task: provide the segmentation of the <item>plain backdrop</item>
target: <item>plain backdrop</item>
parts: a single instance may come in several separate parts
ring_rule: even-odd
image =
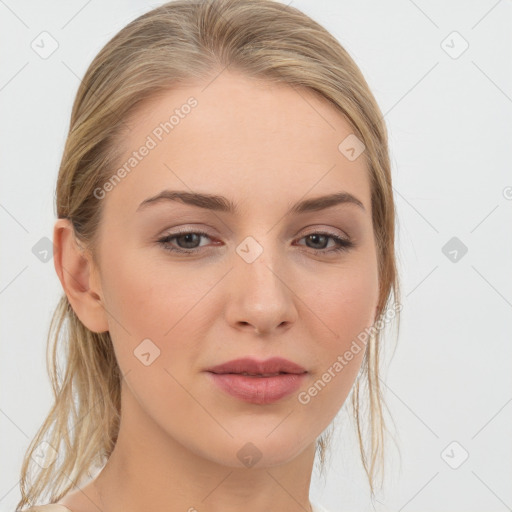
[[[384,114],[389,130],[395,196],[399,219],[397,247],[402,285],[402,321],[396,353],[392,331],[387,341],[388,365],[382,377],[385,397],[394,423],[390,424],[401,453],[389,442],[385,488],[377,495],[376,511],[512,511],[512,345],[511,340],[512,276],[512,174],[511,170],[512,116],[512,3],[508,1],[342,0],[293,0],[292,4],[332,31],[361,68]],[[47,2],[0,0],[0,107],[1,152],[0,225],[1,232],[0,273],[1,354],[0,359],[0,511],[13,511],[19,497],[18,484],[22,455],[51,406],[51,389],[45,366],[45,345],[51,314],[62,291],[50,257],[44,262],[37,255],[41,239],[52,237],[54,218],[54,188],[75,92],[90,62],[107,41],[132,19],[160,4],[136,0],[80,0]],[[325,483],[314,472],[310,496],[334,512],[372,510],[368,485],[359,457],[357,440],[344,407],[335,421],[339,426]],[[42,36],[57,47],[49,56],[33,49]]]

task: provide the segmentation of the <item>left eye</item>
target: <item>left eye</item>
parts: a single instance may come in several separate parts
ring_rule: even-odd
[[[199,231],[187,231],[168,235],[158,240],[158,243],[166,250],[170,252],[189,254],[197,253],[201,237],[211,238],[207,233]],[[310,247],[314,252],[327,253],[345,251],[353,247],[354,243],[350,240],[339,237],[330,233],[320,232],[313,232],[299,239],[299,240],[306,239],[316,244],[320,240],[322,246],[330,239],[334,240],[335,244],[335,248],[327,249],[324,247],[318,248]],[[178,247],[170,245],[171,240],[175,240],[184,242],[185,247]]]
[[[193,245],[203,237],[210,238],[208,234],[204,232],[198,231],[181,232],[176,234],[168,235],[158,240],[158,243],[160,243],[164,249],[173,252],[180,252],[189,254],[196,251],[197,246]],[[187,247],[183,248],[170,246],[169,242],[174,239],[179,240],[184,240],[186,245],[191,244],[193,247]]]

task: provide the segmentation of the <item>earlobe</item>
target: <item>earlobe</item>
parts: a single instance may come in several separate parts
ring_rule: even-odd
[[[54,258],[54,266],[62,286],[74,311],[85,326],[92,331],[97,333],[104,332],[109,330],[106,312],[101,297],[101,287],[99,281],[93,278],[96,274],[91,255],[81,247],[76,239],[73,226],[69,219],[58,219],[54,227],[53,242],[55,247]]]

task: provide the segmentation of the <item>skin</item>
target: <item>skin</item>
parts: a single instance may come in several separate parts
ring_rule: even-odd
[[[363,349],[307,404],[299,403],[297,392],[270,405],[250,404],[226,394],[210,382],[204,369],[244,355],[262,359],[278,355],[302,365],[308,373],[299,392],[311,387],[374,320],[378,298],[377,254],[372,225],[369,176],[362,157],[350,162],[338,149],[339,143],[354,130],[334,107],[308,90],[253,80],[226,70],[211,83],[175,89],[149,101],[128,123],[132,130],[125,137],[126,156],[141,146],[152,131],[192,95],[199,103],[126,177],[99,201],[103,210],[96,266],[89,253],[80,251],[67,220],[59,218],[54,228],[55,268],[72,306],[82,322],[95,333],[109,330],[122,374],[122,418],[118,442],[110,459],[96,478],[59,501],[74,512],[164,510],[223,512],[272,510],[302,512],[310,510],[309,489],[317,437],[327,428],[347,397],[362,363]],[[164,201],[136,213],[139,203],[165,189],[182,190],[222,195],[237,203],[240,213],[213,212],[178,202]],[[344,203],[324,210],[285,216],[290,205],[303,199],[340,191],[350,192],[364,204],[364,209]],[[167,251],[156,241],[180,228],[207,230],[208,237],[172,240],[166,246],[198,249],[197,254],[189,257]],[[261,245],[263,253],[251,264],[240,257],[235,249],[249,235]],[[160,355],[147,367],[133,353],[148,337],[160,350]],[[332,238],[314,240],[306,235],[325,231],[353,241],[354,247],[338,253],[326,253],[337,245]],[[243,466],[236,453],[248,442],[254,443],[262,457],[253,467]]]

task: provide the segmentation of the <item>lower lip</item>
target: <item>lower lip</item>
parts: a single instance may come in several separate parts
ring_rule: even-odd
[[[246,376],[239,374],[216,374],[212,372],[208,372],[215,383],[225,392],[235,397],[244,401],[256,404],[267,404],[275,402],[299,389],[306,373],[298,374],[284,374],[268,377],[258,377]]]

